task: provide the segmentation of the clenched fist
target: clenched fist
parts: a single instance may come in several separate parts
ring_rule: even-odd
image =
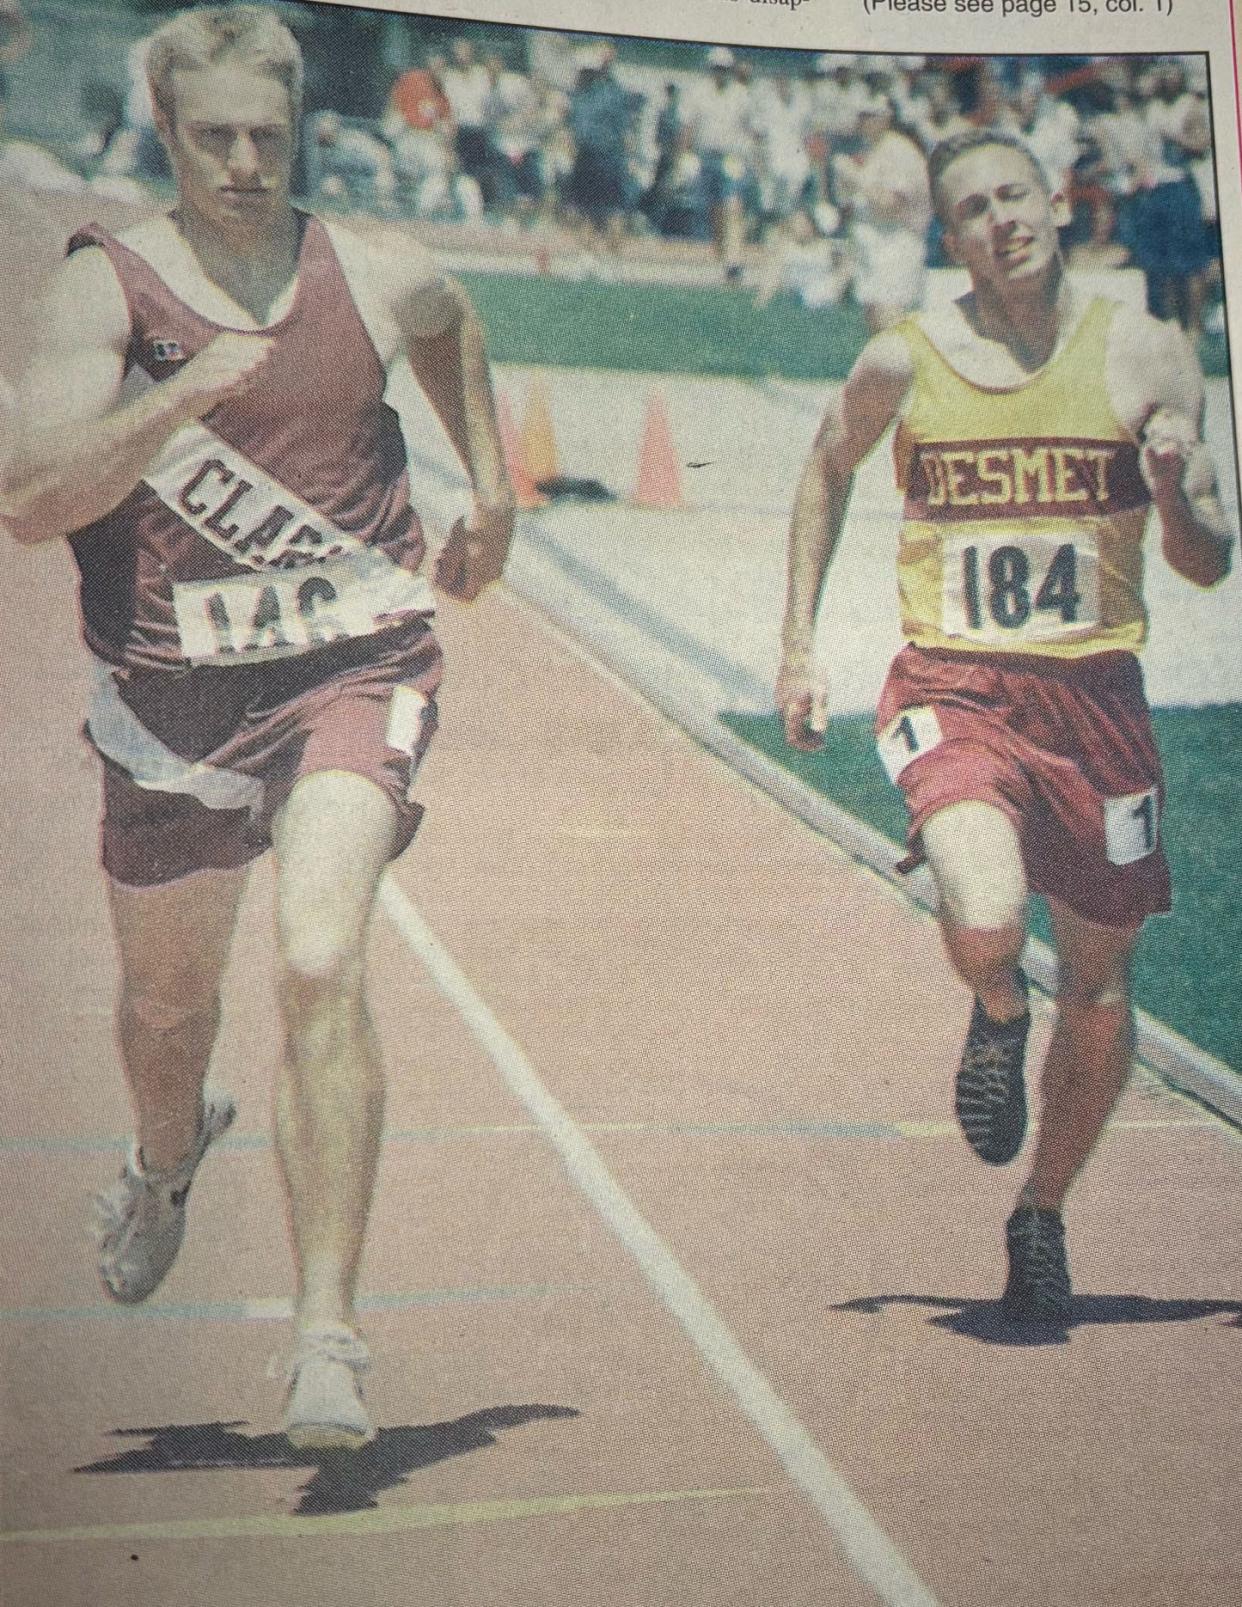
[[[1188,418],[1168,408],[1159,408],[1151,416],[1144,429],[1141,462],[1142,474],[1157,504],[1181,489],[1187,463],[1197,443],[1197,433]]]
[[[803,752],[814,752],[823,747],[829,718],[829,690],[826,675],[822,667],[814,663],[812,655],[807,649],[786,649],[775,689],[775,705],[783,723],[787,743]]]
[[[227,331],[217,336],[182,368],[178,374],[167,383],[180,391],[192,416],[201,417],[223,400],[239,397],[252,387],[273,348],[273,338],[260,334]]]
[[[490,502],[476,504],[470,524],[460,518],[454,525],[436,562],[435,581],[448,595],[466,602],[472,601],[489,585],[501,577],[513,535],[514,511],[511,493],[507,493]]]

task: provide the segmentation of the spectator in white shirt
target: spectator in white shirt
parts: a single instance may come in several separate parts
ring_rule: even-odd
[[[850,214],[850,237],[854,250],[857,293],[870,329],[875,333],[901,320],[921,299],[925,274],[927,237],[932,211],[926,158],[913,140],[893,128],[893,109],[887,98],[876,96],[861,108],[859,122],[860,151],[838,157],[834,167],[838,196]]]
[[[1038,160],[1053,193],[1068,194],[1074,166],[1081,148],[1078,117],[1069,103],[1047,96],[1042,77],[1032,74],[1026,76],[1011,97],[997,123],[998,128],[1019,138]]]
[[[973,125],[963,114],[954,76],[944,71],[932,71],[924,76],[918,89],[910,99],[907,120],[927,154],[940,142],[969,131]]]
[[[756,169],[761,210],[766,221],[779,221],[787,217],[805,202],[811,177],[811,163],[807,145],[808,127],[808,109],[805,96],[798,85],[785,74],[768,80],[765,97],[757,107],[752,100],[751,117],[756,155]]]
[[[451,63],[443,72],[442,86],[450,107],[455,131],[455,149],[461,169],[479,184],[487,204],[491,204],[496,188],[495,162],[486,127],[486,107],[492,84],[487,69],[476,58],[473,43],[459,38],[451,46]]]
[[[702,178],[712,216],[714,240],[728,281],[740,279],[745,230],[744,192],[752,177],[751,162],[753,142],[748,117],[750,103],[749,90],[735,75],[735,57],[729,49],[719,45],[708,52],[709,76],[694,85],[685,98],[685,123],[702,166]]]

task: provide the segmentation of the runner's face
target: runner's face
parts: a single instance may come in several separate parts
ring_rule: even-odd
[[[1063,198],[1050,195],[1033,161],[1017,150],[1002,146],[984,146],[968,152],[948,166],[940,177],[941,205],[947,243],[955,259],[968,270],[975,286],[992,285],[1000,289],[1026,283],[1045,272],[1059,255],[1058,227],[1067,220]]]
[[[287,90],[276,78],[239,65],[220,65],[205,69],[179,71],[173,74],[174,122],[162,127],[176,174],[180,203],[226,232],[266,227],[288,207],[295,133]]]

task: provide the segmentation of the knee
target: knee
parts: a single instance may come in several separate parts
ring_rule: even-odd
[[[1088,1011],[1128,1012],[1130,1007],[1130,994],[1128,973],[1115,971],[1099,972],[1066,964],[1062,959],[1059,966],[1056,997],[1059,1007]]]
[[[1026,928],[1027,888],[1019,838],[1013,823],[994,806],[969,801],[945,808],[924,823],[922,837],[944,916],[956,929],[983,935]]]
[[[980,942],[991,942],[1010,948],[1016,940],[1019,949],[1024,939],[1027,916],[1025,889],[1019,885],[988,881],[982,877],[968,875],[959,877],[949,876],[937,880],[942,912],[959,932],[967,933]]]
[[[296,1016],[322,1005],[333,1005],[361,994],[363,966],[359,946],[327,925],[317,925],[311,929],[286,936],[281,945],[278,980],[280,995],[287,1014]]]
[[[218,989],[193,976],[173,976],[159,981],[125,979],[120,994],[120,1011],[124,1021],[150,1034],[171,1035],[215,1015],[220,1007]]]
[[[977,992],[999,984],[1005,977],[1012,977],[1020,959],[1025,941],[1025,930],[1019,926],[967,929],[960,928],[949,920],[941,923],[947,952],[956,972],[965,983]]]

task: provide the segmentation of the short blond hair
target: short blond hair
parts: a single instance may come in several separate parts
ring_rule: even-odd
[[[287,90],[294,121],[300,116],[303,84],[302,54],[295,37],[270,8],[261,5],[235,4],[220,6],[204,6],[182,12],[159,27],[150,37],[146,58],[146,72],[154,104],[171,123],[174,111],[172,75],[178,70],[195,71],[227,62],[250,67],[281,82]]]
[[[943,177],[948,168],[960,159],[979,150],[993,147],[1017,152],[1027,161],[1040,188],[1050,197],[1053,192],[1046,171],[1030,146],[1018,137],[1005,131],[977,128],[948,137],[934,146],[928,157],[928,175],[933,207],[943,227],[951,227],[951,220],[946,214],[943,191]]]

